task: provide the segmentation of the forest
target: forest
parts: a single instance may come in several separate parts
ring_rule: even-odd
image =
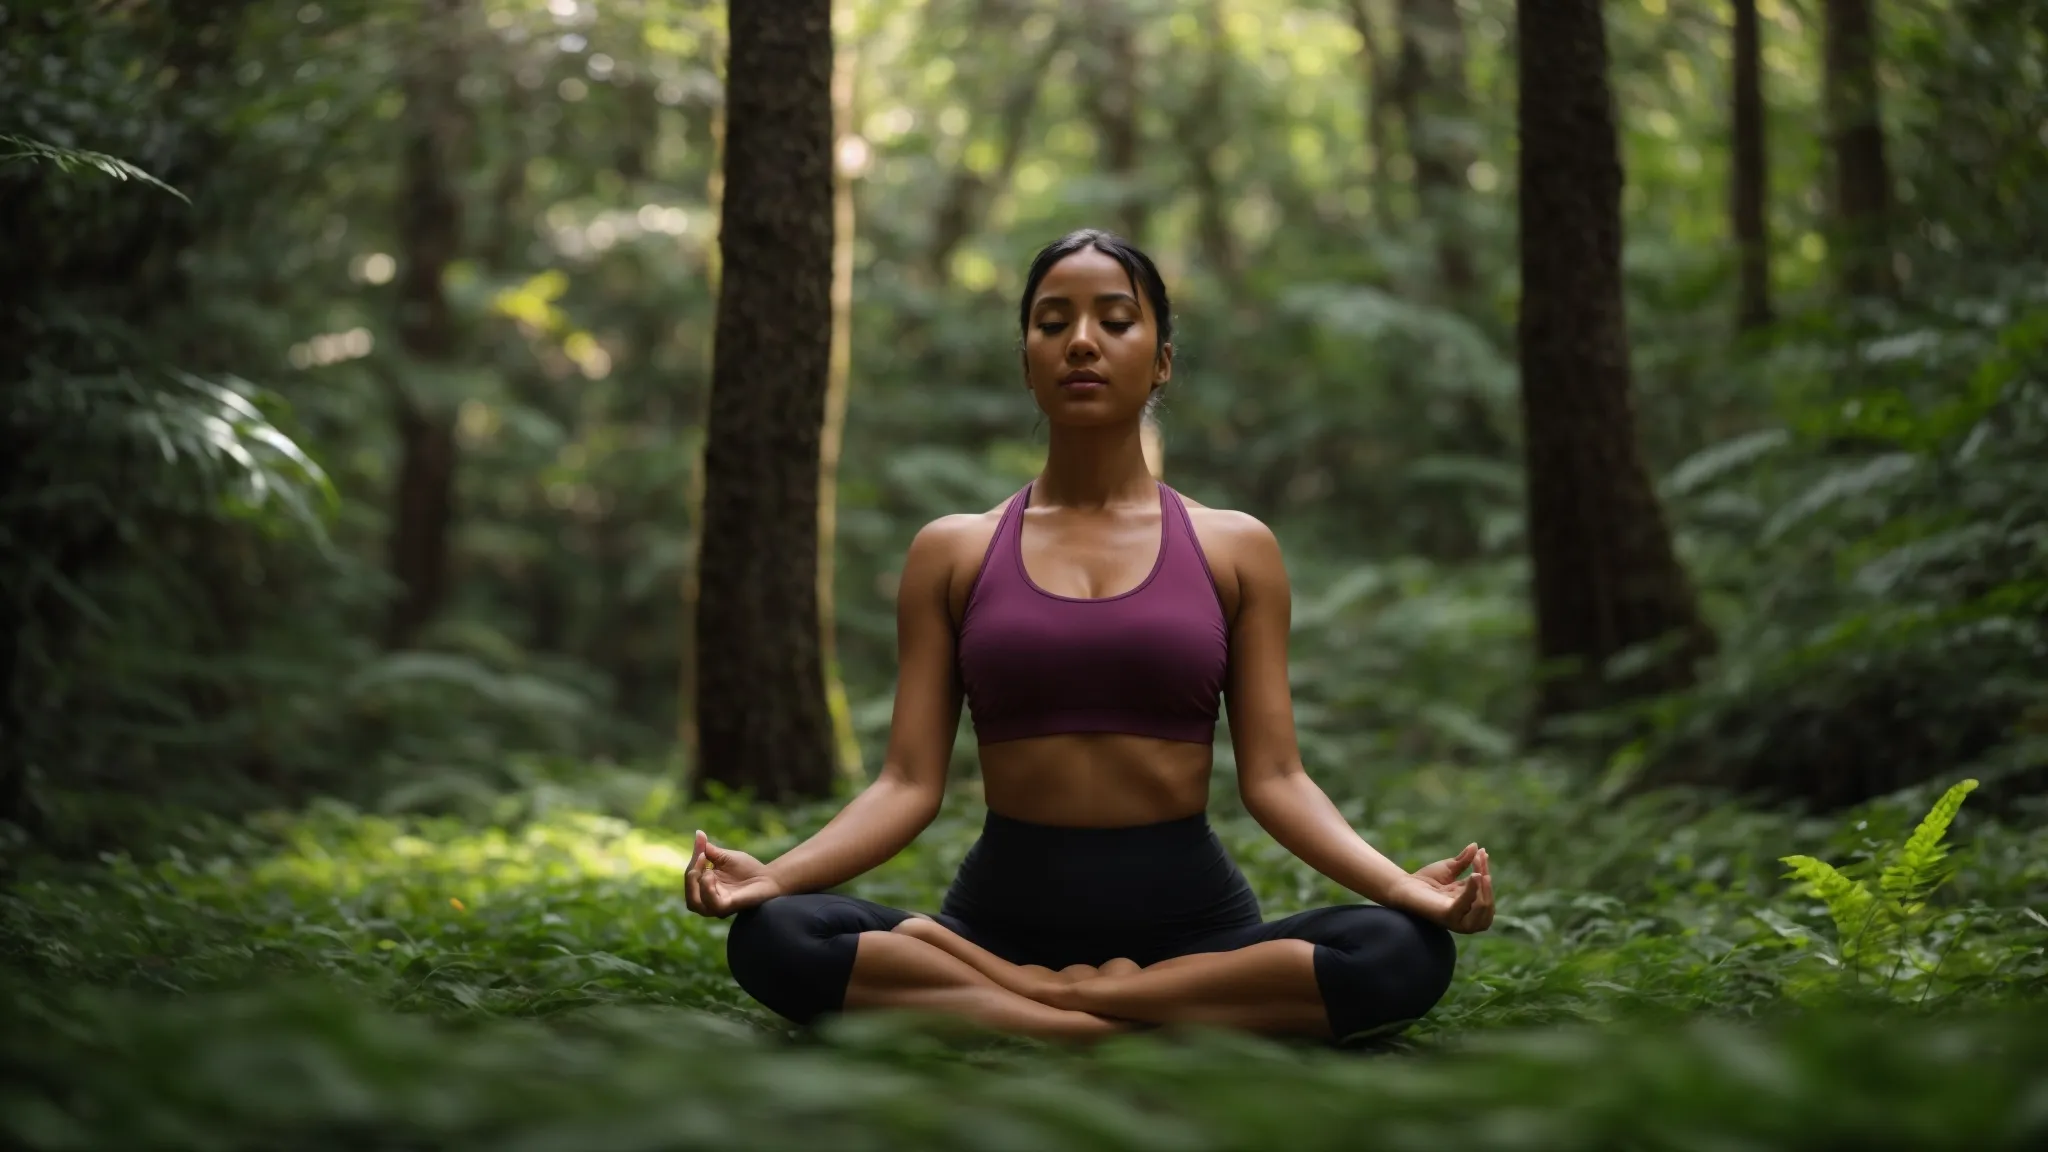
[[[0,21],[0,1142],[22,1149],[990,1149],[2039,1147],[2048,1115],[2048,4],[1975,0],[19,0]],[[1047,429],[1019,380],[1017,298],[1034,251],[1082,226],[1123,234],[1156,257],[1174,296],[1176,369],[1146,440],[1155,472],[1193,500],[1258,516],[1282,543],[1293,591],[1290,671],[1303,763],[1366,840],[1410,868],[1481,841],[1497,862],[1499,918],[1460,943],[1455,983],[1429,1018],[1365,1051],[1172,1028],[1080,1049],[883,1012],[793,1030],[732,983],[721,921],[686,910],[683,879],[698,829],[768,860],[815,832],[879,770],[896,688],[896,593],[911,538],[935,516],[998,506],[1045,464]],[[963,720],[943,810],[912,846],[846,888],[894,907],[933,910],[984,818],[972,731]],[[1239,803],[1231,741],[1218,733],[1211,821],[1271,916],[1352,898],[1276,845]]]

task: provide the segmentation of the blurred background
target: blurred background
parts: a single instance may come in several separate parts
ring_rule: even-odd
[[[2048,980],[2048,5],[1994,0],[1348,0],[733,0],[22,0],[0,8],[0,638],[0,1135],[29,1148],[1353,1147],[1364,1129],[1417,1148],[1793,1146],[2028,1146],[2045,1131],[2043,1028],[2021,1026]],[[696,827],[769,858],[815,829],[880,762],[895,674],[893,597],[907,542],[933,516],[995,506],[1041,466],[1046,432],[1018,379],[1016,293],[1039,246],[1088,225],[1122,232],[1158,258],[1174,297],[1177,359],[1153,443],[1166,482],[1274,527],[1294,580],[1293,675],[1304,760],[1363,835],[1412,867],[1479,839],[1503,876],[1496,930],[1461,943],[1460,978],[1418,1039],[1437,1049],[1506,1025],[1561,1029],[1444,1064],[1332,1062],[1224,1040],[1022,1061],[850,1023],[798,1057],[725,973],[721,924],[686,914],[678,880]],[[947,809],[917,844],[850,890],[930,910],[980,824],[968,730]],[[1355,898],[1301,869],[1236,807],[1229,740],[1219,737],[1216,824],[1272,914]]]
[[[6,807],[28,820],[38,791],[211,789],[219,799],[434,788],[544,760],[688,763],[693,569],[717,300],[727,32],[724,6],[668,0],[208,2],[11,3],[4,10],[7,458]],[[1297,686],[1312,765],[1357,774],[1389,759],[1483,761],[1514,749],[1538,708],[1516,321],[1521,294],[1578,294],[1569,265],[1605,260],[1590,238],[1521,280],[1514,7],[1505,0],[1134,0],[1067,6],[1016,0],[846,0],[833,13],[839,401],[830,578],[842,760],[874,766],[893,679],[893,583],[910,535],[935,514],[993,506],[1038,467],[1045,431],[1016,380],[1014,298],[1032,251],[1075,226],[1117,229],[1157,256],[1176,298],[1179,362],[1160,422],[1165,478],[1192,497],[1266,518],[1286,546],[1297,587]],[[2043,582],[2040,359],[2048,214],[2048,27],[2038,6],[2001,3],[1629,0],[1604,6],[1621,164],[1627,420],[1555,417],[1564,454],[1529,453],[1529,468],[1645,476],[1719,654],[1700,687],[1626,732],[1687,745],[1678,767],[1843,802],[1977,758],[2007,738],[2038,685]],[[178,191],[109,177],[127,163]]]

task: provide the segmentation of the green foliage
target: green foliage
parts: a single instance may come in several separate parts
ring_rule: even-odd
[[[1251,510],[1281,535],[1295,587],[1293,666],[1302,754],[1356,828],[1411,867],[1478,838],[1500,864],[1502,919],[1462,945],[1459,982],[1392,1060],[1187,1034],[1066,1053],[875,1017],[792,1039],[730,984],[718,924],[685,915],[674,880],[694,827],[773,856],[831,815],[679,800],[688,766],[673,760],[691,480],[713,332],[721,5],[477,5],[463,40],[463,231],[449,276],[457,365],[411,363],[393,306],[406,149],[398,69],[420,45],[417,4],[220,5],[8,5],[0,9],[0,202],[8,211],[0,437],[0,602],[14,647],[0,704],[0,793],[29,773],[45,815],[35,852],[0,825],[10,885],[0,900],[0,1139],[26,1148],[1287,1147],[1389,1147],[2026,1146],[2043,1136],[2048,840],[2038,794],[2048,761],[2048,300],[2042,297],[2048,33],[2038,6],[1967,0],[1890,12],[1880,51],[1904,293],[1890,302],[1839,302],[1828,279],[1820,37],[1809,10],[1765,11],[1775,326],[1730,340],[1724,26],[1659,4],[1608,8],[1626,180],[1627,302],[1642,443],[1723,648],[1700,687],[1588,727],[1628,735],[1613,775],[1648,787],[1596,795],[1583,762],[1518,759],[1531,649],[1513,354],[1516,292],[1511,4],[1460,3],[1472,113],[1439,126],[1472,149],[1460,205],[1420,205],[1398,115],[1382,156],[1359,96],[1387,80],[1341,5],[1230,0],[1221,34],[1173,6],[1137,5],[1138,168],[1106,176],[1087,74],[1102,40],[1034,16],[1015,37],[990,26],[1009,5],[860,0],[838,31],[858,51],[853,383],[838,506],[838,653],[874,764],[895,683],[893,589],[908,538],[929,517],[995,504],[1038,468],[1046,444],[1015,378],[1013,295],[1035,246],[1076,224],[1114,223],[1134,191],[1178,304],[1176,373],[1163,412],[1168,480],[1205,503]],[[380,652],[401,395],[456,421],[452,597],[416,652]],[[1229,743],[1219,741],[1218,828],[1272,915],[1349,898],[1301,867],[1235,809]],[[877,901],[934,908],[981,812],[966,784],[916,846],[850,888]],[[941,268],[928,261],[948,190],[971,185],[965,234]],[[1061,34],[1007,170],[1007,103]],[[1442,283],[1437,238],[1453,212],[1469,244],[1470,284]],[[1398,5],[1362,4],[1383,54],[1399,48]],[[1927,788],[1966,775],[1986,783],[1969,815]],[[1224,96],[1204,104],[1189,60],[1215,53]],[[1214,186],[1187,177],[1206,138]]]
[[[189,200],[185,195],[129,162],[107,154],[88,150],[55,146],[35,139],[9,134],[0,134],[0,146],[12,150],[0,152],[0,163],[16,160],[26,160],[52,164],[62,172],[96,171],[119,180],[134,180],[160,189],[183,200]]]
[[[1966,941],[1981,907],[1945,916],[1930,914],[1926,901],[1953,872],[1945,837],[1966,796],[1979,786],[1975,779],[1965,779],[1948,788],[1907,839],[1878,867],[1875,887],[1811,856],[1792,855],[1782,858],[1808,894],[1822,901],[1836,928],[1834,951],[1818,953],[1840,971],[1843,982],[1860,987],[1865,980],[1877,985],[1881,993],[1925,998],[1944,977],[1953,988],[1959,976],[1941,971],[1952,955],[1967,968],[1975,957]],[[2039,916],[2023,909],[2021,915]]]
[[[0,901],[1,1045],[11,1087],[0,1112],[9,1142],[26,1148],[115,1147],[536,1147],[1352,1147],[1363,1124],[1395,1147],[1478,1146],[1693,1147],[1702,1137],[1772,1143],[1966,1136],[1987,1147],[2021,1146],[2048,1118],[2025,1109],[2040,1075],[2048,928],[2016,912],[2048,898],[2044,824],[1974,823],[1969,854],[1941,860],[1932,818],[1886,858],[1954,872],[1944,892],[1991,911],[1955,950],[1999,970],[1888,1006],[1814,998],[1807,949],[1785,934],[1828,912],[1777,882],[1775,848],[1853,855],[1858,835],[1912,820],[1903,801],[1865,806],[1838,824],[1651,800],[1608,807],[1551,768],[1421,769],[1339,803],[1395,859],[1417,865],[1476,835],[1513,883],[1494,931],[1460,939],[1460,975],[1440,1010],[1387,1053],[1333,1052],[1192,1031],[1136,1036],[1085,1053],[993,1037],[908,1016],[849,1017],[796,1037],[733,986],[721,958],[725,924],[687,914],[678,887],[694,828],[772,857],[829,819],[833,803],[789,811],[683,799],[671,775],[567,763],[524,766],[518,787],[390,799],[381,815],[332,804],[235,823],[158,811],[147,849],[88,868],[33,861]],[[962,788],[913,847],[847,890],[901,906],[930,910],[977,832],[981,806]],[[1347,898],[1288,858],[1253,824],[1219,804],[1218,830],[1272,915]]]

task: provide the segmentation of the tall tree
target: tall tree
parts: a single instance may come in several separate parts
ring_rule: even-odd
[[[390,543],[390,565],[401,590],[386,621],[387,646],[407,646],[438,610],[447,593],[449,541],[454,516],[455,407],[430,386],[433,372],[446,370],[457,357],[458,330],[443,278],[459,249],[463,227],[458,155],[464,128],[460,93],[463,62],[458,41],[464,0],[432,0],[422,8],[423,30],[405,70],[396,296],[398,342],[409,365],[390,378],[400,450]]]
[[[834,747],[822,665],[817,577],[821,443],[831,356],[833,257],[833,49],[830,0],[789,0],[773,5],[733,0],[727,9],[730,44],[720,249],[721,279],[714,336],[713,378],[706,442],[696,635],[696,781],[750,789],[770,803],[826,795],[834,782]]]
[[[1394,93],[1414,167],[1414,181],[1421,219],[1434,238],[1440,288],[1454,305],[1470,296],[1475,284],[1473,257],[1465,226],[1467,174],[1475,155],[1465,136],[1470,109],[1465,72],[1467,53],[1463,26],[1455,0],[1399,0],[1397,16],[1401,38]]]
[[[1732,151],[1731,214],[1739,261],[1738,329],[1749,330],[1768,324],[1772,317],[1766,208],[1768,177],[1761,71],[1761,36],[1756,0],[1734,0],[1732,59]]]
[[[932,233],[922,262],[932,284],[946,284],[953,255],[980,222],[991,193],[1007,186],[1028,142],[1030,121],[1038,106],[1046,79],[1072,28],[1067,19],[1055,19],[1003,87],[995,113],[997,156],[993,170],[983,174],[962,159],[951,175],[933,218]],[[1000,27],[1018,23],[1026,9],[1014,0],[983,0],[975,9],[970,26],[979,35],[996,36]]]
[[[1230,201],[1224,186],[1218,157],[1228,133],[1227,90],[1231,58],[1227,29],[1227,14],[1223,0],[1207,0],[1200,17],[1204,32],[1201,72],[1180,119],[1178,137],[1196,198],[1196,234],[1204,260],[1215,274],[1239,296],[1242,272],[1236,240],[1229,218]]]
[[[1842,289],[1853,295],[1890,294],[1898,287],[1892,266],[1887,223],[1892,201],[1877,81],[1875,21],[1872,0],[1825,0],[1823,15],[1824,55],[1824,100],[1832,160],[1832,194],[1837,272]]]
[[[1381,47],[1381,41],[1368,0],[1348,0],[1348,13],[1361,41],[1361,66],[1363,70],[1364,119],[1369,150],[1373,217],[1383,221],[1390,218],[1388,203],[1392,188],[1389,166],[1391,151],[1388,141],[1389,110],[1392,103],[1390,78],[1394,68],[1391,55]]]
[[[1432,276],[1412,292],[1417,298],[1478,323],[1485,309],[1478,297],[1478,270],[1471,236],[1469,171],[1475,160],[1466,35],[1456,0],[1399,0],[1395,10],[1399,40],[1390,96],[1401,123],[1412,167],[1419,229],[1433,247]],[[1455,423],[1441,430],[1438,450],[1488,460],[1510,460],[1510,447],[1484,394],[1459,382],[1439,383],[1415,365],[1403,363],[1392,366],[1390,386],[1415,396],[1415,404],[1434,406],[1439,395],[1451,401]],[[1430,519],[1422,544],[1433,555],[1453,561],[1472,558],[1483,547],[1484,527],[1470,509],[1462,506]]]
[[[862,778],[859,745],[837,659],[835,579],[837,484],[851,380],[856,205],[854,193],[855,167],[864,166],[866,145],[855,130],[859,122],[856,105],[859,51],[851,42],[839,50],[831,83],[834,124],[832,281],[831,288],[831,342],[824,418],[821,431],[817,580],[821,658],[840,772],[856,781]]]
[[[697,624],[701,594],[701,578],[704,537],[704,504],[707,453],[701,437],[693,453],[686,497],[689,531],[688,557],[682,583],[682,621],[680,643],[678,743],[694,764],[700,748],[697,720],[700,651]],[[706,203],[722,221],[725,179],[726,127],[725,103],[720,101],[710,110],[709,131],[713,157],[706,179]],[[718,244],[703,246],[704,278],[714,294],[723,290],[722,266]],[[703,390],[697,428],[708,429],[712,396],[710,389]]]
[[[1534,715],[1538,731],[1545,720],[1623,698],[1682,686],[1693,681],[1695,660],[1713,645],[1675,551],[1637,446],[1621,275],[1620,163],[1601,0],[1521,0],[1517,8],[1521,282],[1519,329],[1529,542],[1539,661],[1544,671]],[[1607,679],[1607,661],[1628,649],[1671,642],[1625,678]]]
[[[1089,114],[1096,130],[1101,166],[1117,185],[1115,218],[1119,232],[1135,243],[1143,243],[1149,215],[1145,197],[1137,186],[1140,173],[1141,136],[1139,124],[1140,80],[1135,21],[1127,0],[1100,0],[1089,8],[1088,81],[1083,87]]]

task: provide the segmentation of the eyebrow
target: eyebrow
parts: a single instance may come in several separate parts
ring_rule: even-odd
[[[1139,301],[1132,294],[1120,292],[1098,294],[1094,299],[1097,304],[1120,303],[1138,305]],[[1072,302],[1069,298],[1061,296],[1044,296],[1036,302],[1035,309],[1053,305],[1071,306]]]

